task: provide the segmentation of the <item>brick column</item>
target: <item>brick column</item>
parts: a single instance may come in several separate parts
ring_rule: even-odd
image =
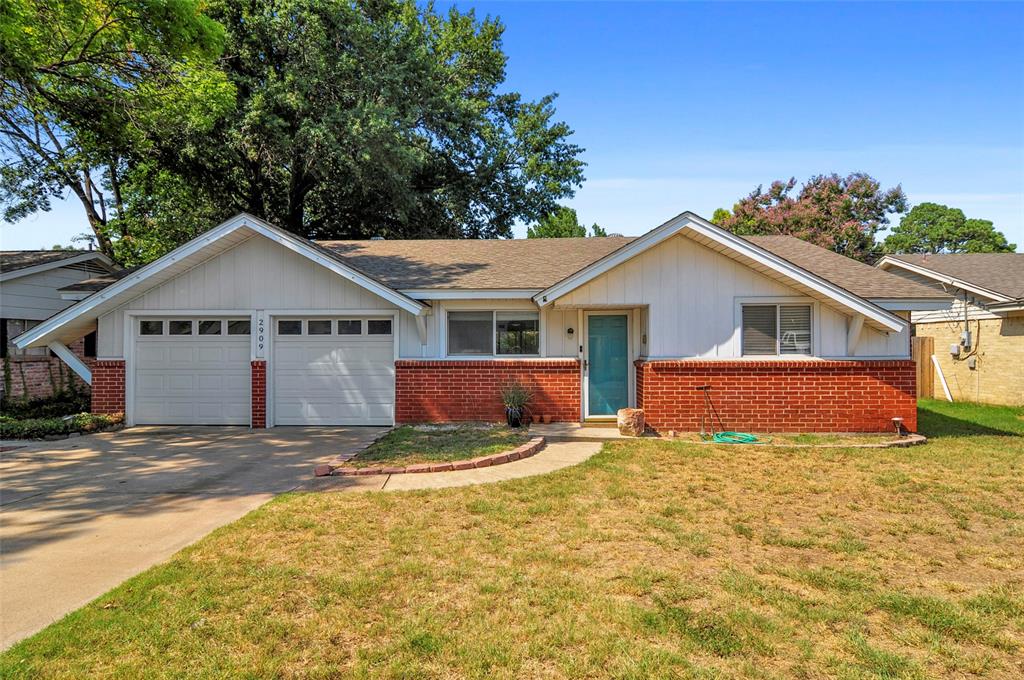
[[[98,359],[92,364],[91,407],[92,414],[106,414],[125,413],[125,363],[123,359]]]
[[[257,429],[266,427],[266,360],[253,360],[251,363],[251,427]]]

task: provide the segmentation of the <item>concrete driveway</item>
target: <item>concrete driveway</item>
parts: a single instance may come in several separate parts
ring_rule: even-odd
[[[311,483],[313,466],[340,453],[360,449],[382,433],[386,428],[277,428],[262,431],[225,427],[139,427],[126,430],[28,446],[0,454],[0,648],[6,648],[219,527],[238,518],[278,494]],[[383,478],[358,478],[350,484],[380,488]]]

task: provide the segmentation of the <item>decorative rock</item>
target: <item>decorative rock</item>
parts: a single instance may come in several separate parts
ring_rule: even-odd
[[[645,427],[645,417],[643,409],[624,408],[617,411],[617,424],[619,433],[625,436],[639,437],[643,435]]]
[[[314,470],[314,475],[317,477],[331,476],[333,469],[331,465],[326,464],[322,464],[316,466]]]

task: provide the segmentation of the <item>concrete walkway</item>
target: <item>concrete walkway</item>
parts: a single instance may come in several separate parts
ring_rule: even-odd
[[[490,483],[540,475],[578,464],[588,459],[600,450],[602,444],[594,442],[559,442],[548,444],[541,452],[529,458],[495,466],[468,470],[428,473],[381,475],[361,477],[325,477],[315,478],[304,484],[300,490],[317,491],[360,491],[364,490],[399,491],[448,488]]]

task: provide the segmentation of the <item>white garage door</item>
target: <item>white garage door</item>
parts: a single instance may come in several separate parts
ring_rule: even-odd
[[[275,319],[272,377],[274,423],[281,425],[389,425],[393,424],[395,394],[394,343],[392,318],[315,318],[311,319]]]
[[[250,320],[167,318],[163,319],[136,319],[136,334],[134,360],[134,421],[138,424],[199,424],[248,425],[250,421]]]

